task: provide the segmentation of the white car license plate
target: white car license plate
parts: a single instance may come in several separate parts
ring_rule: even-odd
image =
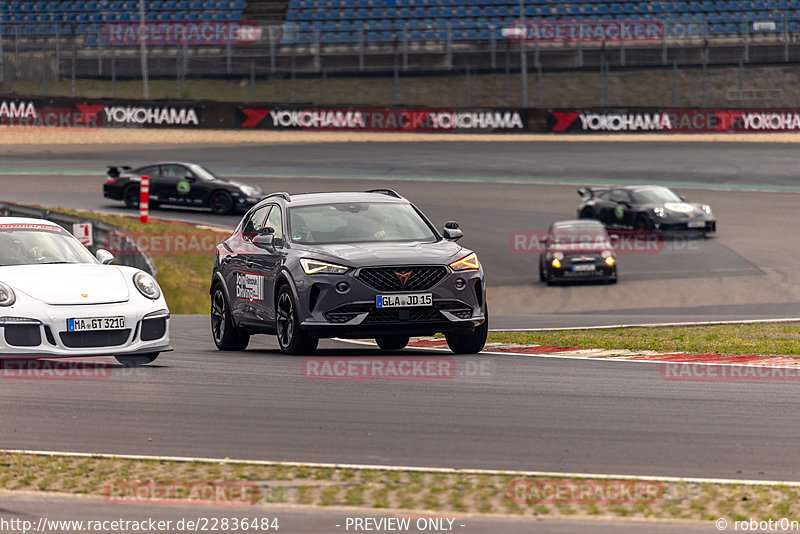
[[[595,268],[596,269],[594,264],[577,264],[579,265],[574,265],[572,266],[572,270],[576,272],[584,272],[595,271]]]
[[[691,221],[687,222],[687,227],[690,228],[701,228],[706,226],[706,225],[705,221]]]
[[[117,316],[115,317],[78,318],[72,318],[67,320],[68,331],[73,332],[89,331],[108,330],[119,330],[125,328],[125,316]]]
[[[376,304],[377,308],[404,307],[431,306],[432,304],[432,293],[421,294],[417,293],[415,294],[404,294],[382,295],[376,296]]]

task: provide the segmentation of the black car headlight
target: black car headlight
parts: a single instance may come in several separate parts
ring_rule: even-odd
[[[138,272],[133,277],[134,284],[139,292],[148,299],[155,300],[161,296],[161,291],[155,279],[145,272]]]
[[[1,282],[0,283],[0,305],[5,307],[10,306],[14,304],[16,300],[15,294],[11,287]]]
[[[314,274],[343,274],[349,270],[349,267],[306,258],[302,258],[300,262],[305,274],[311,275]]]

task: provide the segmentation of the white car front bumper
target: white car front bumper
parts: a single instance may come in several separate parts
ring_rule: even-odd
[[[132,311],[130,303],[119,303],[88,305],[48,305],[40,303],[16,304],[6,308],[0,308],[0,358],[62,357],[128,355],[168,351],[172,349],[169,344],[169,311],[162,297]],[[85,332],[68,332],[68,319],[79,318],[114,317],[125,317],[125,328],[118,330],[104,330]]]

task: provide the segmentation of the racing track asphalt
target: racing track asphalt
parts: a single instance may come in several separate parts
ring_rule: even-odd
[[[4,146],[0,162],[0,200],[101,211],[122,211],[117,203],[104,200],[100,193],[105,164],[139,164],[162,160],[191,160],[200,162],[224,175],[259,184],[266,191],[362,190],[373,187],[392,187],[422,207],[440,228],[449,219],[459,220],[465,233],[464,244],[476,250],[486,269],[494,328],[529,328],[800,317],[800,248],[792,245],[792,231],[799,226],[796,147],[783,143],[760,143],[552,142],[338,143],[241,145],[37,146]],[[676,239],[646,253],[626,253],[619,256],[620,283],[615,286],[593,285],[545,286],[537,282],[537,250],[515,248],[514,233],[543,231],[555,220],[574,217],[578,199],[575,184],[616,181],[681,184],[677,189],[691,199],[711,203],[719,223],[719,234],[711,239]],[[151,214],[232,228],[239,216],[215,217],[205,212],[170,209]]]
[[[0,406],[3,448],[85,452],[358,464],[501,469],[580,473],[598,473],[800,481],[800,464],[791,447],[799,431],[800,385],[797,381],[683,381],[663,379],[661,364],[543,357],[483,355],[454,357],[455,375],[444,380],[321,380],[302,373],[303,358],[280,355],[273,336],[258,336],[245,353],[221,353],[213,347],[206,316],[176,316],[171,327],[175,352],[163,354],[154,365],[131,370],[116,366],[106,380],[30,380],[0,376]],[[386,355],[368,347],[324,341],[319,356],[329,361],[341,357]],[[414,350],[397,353],[449,361],[450,353]]]

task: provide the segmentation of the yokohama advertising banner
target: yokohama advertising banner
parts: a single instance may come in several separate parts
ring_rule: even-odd
[[[296,108],[278,106],[274,107],[247,107],[243,106],[239,108],[241,115],[240,128],[279,129],[388,131],[445,132],[523,132],[528,130],[528,118],[526,111],[515,109],[428,109],[406,108]]]
[[[723,109],[630,109],[573,110],[552,110],[547,113],[546,130],[550,132],[591,133],[621,133],[662,132],[666,133],[709,132],[779,132],[800,131],[800,109],[791,110]]]
[[[53,127],[106,128],[110,127],[133,128],[195,128],[201,126],[201,106],[186,104],[143,102],[105,102],[62,99],[42,99],[38,100],[8,100],[0,101],[0,125],[30,127]]]

